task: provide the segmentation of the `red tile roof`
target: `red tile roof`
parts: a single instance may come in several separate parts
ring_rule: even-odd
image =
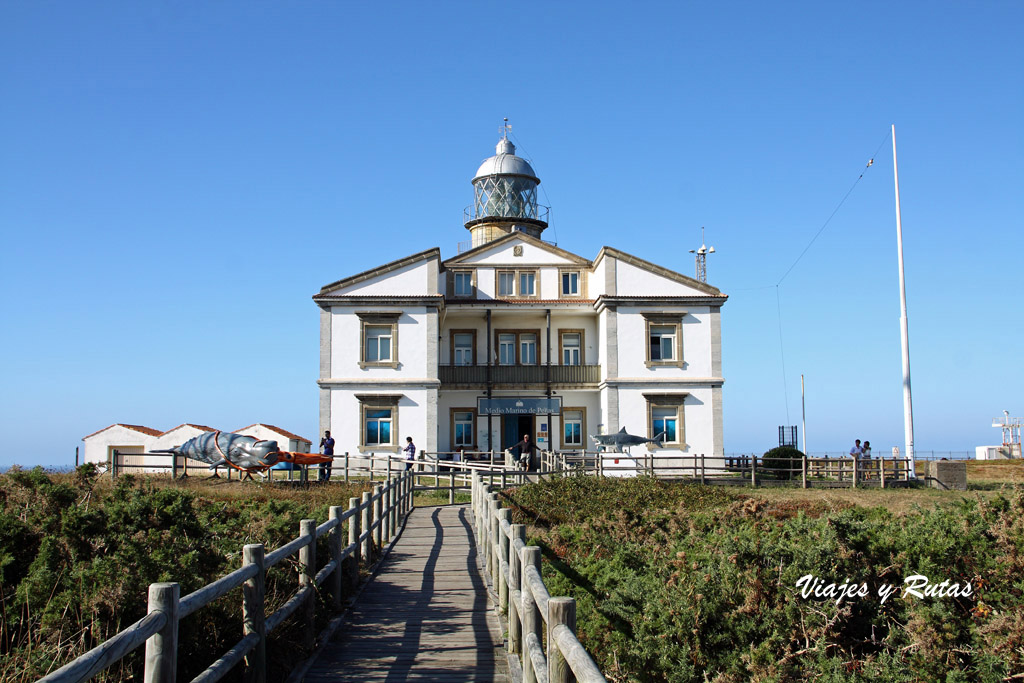
[[[260,426],[276,432],[291,439],[296,439],[311,444],[312,442],[308,439],[273,425],[262,423],[255,423],[234,431],[238,432],[253,427]]]
[[[114,427],[121,427],[146,434],[152,436],[158,436],[163,433],[159,430],[139,425],[133,425],[120,423],[116,423],[83,437],[83,440],[89,438]]]

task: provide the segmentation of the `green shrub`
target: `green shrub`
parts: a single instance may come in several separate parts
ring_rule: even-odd
[[[791,446],[779,446],[764,453],[761,463],[766,470],[776,470],[773,474],[777,479],[791,479],[799,475],[802,459],[804,455],[801,451]]]

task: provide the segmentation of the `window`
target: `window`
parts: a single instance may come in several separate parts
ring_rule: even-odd
[[[391,435],[392,409],[368,409],[365,414],[365,438],[364,443],[369,446],[380,445],[390,445],[392,442]]]
[[[652,325],[650,328],[650,359],[653,361],[673,361],[675,342],[676,330],[675,326]]]
[[[453,295],[457,297],[470,297],[474,295],[475,289],[475,275],[473,271],[457,271],[453,273]]]
[[[561,296],[581,296],[581,275],[580,271],[561,271]]]
[[[646,323],[646,334],[647,340],[646,363],[647,367],[658,366],[669,366],[684,367],[682,339],[682,321],[686,312],[678,313],[643,313]]]
[[[498,271],[497,276],[498,280],[497,285],[497,296],[503,296],[510,297],[515,295],[515,271]]]
[[[461,448],[472,450],[475,446],[475,427],[476,415],[474,409],[466,408],[453,408],[451,411],[451,424],[452,428],[451,437],[451,447],[452,451],[456,451]]]
[[[365,356],[367,362],[387,361],[391,361],[391,345],[392,339],[390,326],[365,326],[366,335]]]
[[[503,333],[498,335],[498,361],[500,365],[512,365],[516,364],[516,335],[513,333]]]
[[[360,449],[398,452],[398,405],[401,395],[357,395],[356,399],[360,401]]]
[[[562,431],[562,448],[584,448],[585,440],[585,408],[564,408],[561,415]]]
[[[676,408],[660,407],[652,407],[652,414],[653,421],[652,430],[656,439],[658,435],[664,434],[665,442],[677,442],[678,413]]]
[[[536,295],[536,273],[532,272],[519,272],[519,295],[525,297],[532,297]]]
[[[644,394],[648,404],[648,437],[652,439],[662,438],[662,446],[668,448],[685,449],[684,425],[683,420],[686,394]]]
[[[559,331],[560,345],[561,349],[562,365],[582,365],[583,361],[583,352],[582,348],[583,336],[583,330],[568,330],[564,329]]]
[[[529,365],[537,365],[537,335],[532,333],[519,335],[519,342],[520,354],[519,356],[520,364]]]
[[[452,354],[451,361],[453,365],[465,366],[474,364],[474,354],[476,334],[476,330],[452,330],[451,334],[452,344]]]
[[[538,270],[498,270],[496,274],[496,292],[498,297],[537,297],[539,293],[539,281]]]
[[[499,329],[495,331],[495,351],[498,365],[537,365],[539,361],[538,342],[540,335],[539,330],[531,330],[520,332]]]
[[[361,322],[360,353],[359,364],[361,368],[372,367],[383,367],[398,368],[398,321],[402,312],[355,312]]]

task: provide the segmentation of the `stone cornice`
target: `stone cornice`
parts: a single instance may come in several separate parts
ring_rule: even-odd
[[[641,385],[678,388],[681,392],[685,387],[696,386],[722,386],[725,378],[717,377],[683,378],[679,377],[671,378],[617,377],[607,379],[601,382],[600,388],[624,386],[637,386]]]
[[[349,296],[315,295],[312,300],[324,309],[333,306],[365,306],[388,307],[399,307],[403,308],[414,307],[441,308],[444,306],[444,297],[440,295],[418,296],[365,296],[353,295]]]
[[[441,388],[441,380],[428,378],[325,378],[317,380],[317,385],[323,388],[335,386],[357,386],[397,388],[401,387],[420,388]]]
[[[606,309],[614,309],[622,306],[641,307],[692,306],[708,306],[714,308],[719,308],[727,301],[728,296],[724,295],[712,296],[616,296],[600,295],[595,301],[594,306],[598,312]]]

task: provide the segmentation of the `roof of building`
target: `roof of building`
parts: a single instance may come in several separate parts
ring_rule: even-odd
[[[166,434],[181,428],[184,427],[190,427],[205,432],[217,431],[215,428],[203,425],[196,424],[192,423],[183,423],[179,425],[163,432],[160,434]]]
[[[328,295],[333,291],[371,279],[425,260],[436,259],[440,260],[440,249],[435,247],[400,259],[334,282],[324,286],[317,295],[313,295],[314,301],[318,297]]]
[[[597,264],[607,255],[640,268],[714,296],[724,296],[719,289],[700,281],[677,272],[608,246],[603,246],[593,263]]]
[[[83,440],[101,433],[114,427],[120,427],[139,432],[152,436],[158,436],[163,433],[159,430],[144,426],[120,423],[116,423],[92,433],[84,437]]]
[[[509,241],[520,240],[529,243],[558,256],[562,257],[589,268],[593,265],[590,260],[520,231],[514,231],[506,234],[496,239],[466,251],[442,262],[442,268],[451,265],[456,265],[484,251],[498,247]]]
[[[242,430],[254,427],[262,427],[275,432],[290,439],[294,439],[308,443],[313,443],[308,439],[296,434],[273,425],[265,423],[255,423],[234,431],[236,432],[241,432]]]

